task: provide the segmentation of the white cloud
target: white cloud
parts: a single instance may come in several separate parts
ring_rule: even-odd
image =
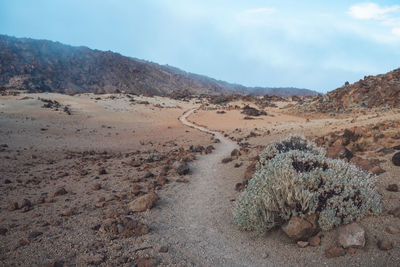
[[[400,38],[400,27],[398,28],[393,28],[392,31],[393,34],[399,36]]]
[[[263,25],[267,24],[270,20],[270,16],[275,13],[276,13],[276,9],[274,8],[257,8],[253,9],[248,9],[243,11],[238,14],[238,19],[241,23],[242,24],[248,25],[252,25],[256,24]]]
[[[388,6],[384,7],[374,3],[362,3],[351,6],[347,12],[351,17],[364,22],[368,24],[363,24],[363,22],[355,27],[357,28],[356,32],[361,35],[372,39],[380,43],[393,44],[398,44],[400,41],[400,6],[396,5]]]
[[[364,3],[360,4],[357,4],[350,7],[348,13],[351,16],[358,19],[379,19],[377,20],[385,19],[386,15],[392,12],[399,10],[400,6],[396,5],[388,7],[381,7],[377,4],[373,3]]]

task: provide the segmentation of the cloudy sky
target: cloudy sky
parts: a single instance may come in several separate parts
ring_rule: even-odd
[[[124,55],[175,66],[187,71],[206,75],[218,79],[250,86],[266,86],[270,87],[289,86],[312,89],[325,92],[343,85],[345,81],[354,82],[368,75],[383,73],[400,67],[400,1],[387,1],[383,0],[372,2],[341,0],[320,1],[320,0],[263,1],[251,0],[245,1],[223,0],[23,0],[0,0],[0,33],[18,37],[28,37],[40,39],[48,39],[72,45],[83,45],[95,49],[116,51]]]

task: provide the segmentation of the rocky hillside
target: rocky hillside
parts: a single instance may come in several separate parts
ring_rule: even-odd
[[[188,73],[168,65],[164,66],[134,58],[125,57],[117,53],[94,50],[84,47],[74,47],[51,41],[9,37],[4,35],[0,35],[0,87],[25,89],[31,91],[51,91],[63,93],[77,93],[88,92],[99,93],[126,92],[140,94],[168,95],[174,92],[188,92],[192,94],[207,94],[234,93],[247,94],[249,88],[243,86],[220,81],[204,76]],[[293,90],[293,94],[285,90],[282,95],[305,95],[316,94],[312,91],[297,91]],[[274,90],[274,94],[281,95],[279,90]]]
[[[387,73],[375,76],[366,76],[361,80],[352,84],[346,82],[345,85],[330,92],[325,95],[320,95],[315,98],[300,105],[299,107],[309,111],[328,112],[339,112],[348,110],[354,107],[363,107],[367,108],[380,107],[400,107],[400,68]]]

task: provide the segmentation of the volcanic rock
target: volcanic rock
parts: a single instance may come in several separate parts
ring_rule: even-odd
[[[325,251],[325,256],[328,258],[332,258],[336,257],[343,256],[346,254],[345,250],[341,247],[331,247]]]
[[[354,155],[353,153],[344,146],[339,144],[338,144],[328,148],[326,156],[330,158],[337,159],[335,158],[344,159],[350,160]]]
[[[311,215],[309,215],[304,218],[296,217],[292,217],[289,221],[289,222],[283,225],[282,229],[287,235],[289,237],[296,240],[306,240],[310,237],[314,235],[318,230],[317,218],[315,214]]]
[[[67,192],[64,187],[60,187],[55,191],[53,192],[52,196],[54,197],[63,195],[67,194]]]
[[[388,191],[394,192],[398,192],[399,190],[398,185],[396,184],[389,184],[386,189]]]
[[[378,248],[381,250],[389,250],[393,248],[393,247],[392,243],[389,242],[385,240],[379,240],[377,243]]]
[[[395,166],[400,166],[400,152],[398,152],[394,154],[392,158],[392,161]]]
[[[400,229],[396,227],[392,226],[388,226],[386,229],[386,232],[392,234],[396,234],[400,233]]]
[[[338,239],[337,241],[339,246],[342,246],[343,248],[354,247],[364,247],[366,242],[365,237],[365,230],[362,228],[356,223],[352,223],[347,225],[340,228],[338,234]]]
[[[150,193],[149,193],[138,198],[129,203],[128,206],[132,211],[140,212],[145,211],[150,209],[154,206],[158,199],[158,195],[154,192]]]

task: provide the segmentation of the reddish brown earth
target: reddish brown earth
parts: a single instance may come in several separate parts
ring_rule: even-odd
[[[134,100],[125,95],[96,95],[22,94],[0,97],[0,200],[0,264],[30,266],[48,264],[70,266],[102,265],[107,266],[197,265],[238,266],[315,266],[326,265],[373,266],[386,265],[395,266],[400,260],[398,227],[400,222],[400,196],[393,185],[400,185],[397,166],[392,165],[393,147],[400,144],[397,137],[400,114],[396,109],[382,111],[370,110],[356,117],[344,114],[334,117],[318,114],[300,116],[284,107],[294,102],[276,102],[261,109],[268,115],[251,116],[241,113],[246,105],[262,110],[253,103],[240,100],[229,103],[225,106],[209,104],[203,98],[187,102],[157,97],[153,98],[133,96]],[[284,137],[289,134],[302,134],[324,146],[343,145],[357,157],[377,163],[385,172],[378,176],[377,188],[383,197],[384,211],[381,216],[364,218],[359,223],[366,232],[366,246],[360,249],[346,249],[343,256],[327,258],[325,251],[336,246],[337,229],[319,234],[300,246],[279,230],[272,231],[265,236],[239,231],[232,224],[232,210],[239,194],[234,187],[242,182],[246,171],[251,177],[251,169],[246,169],[265,145]],[[188,120],[218,133],[205,133],[203,128],[195,129],[184,125],[178,119],[186,111],[198,107],[203,103],[203,107],[188,116]],[[347,143],[345,129],[360,133],[360,137]],[[58,101],[46,108],[39,98]],[[67,106],[71,116],[64,110]]]

